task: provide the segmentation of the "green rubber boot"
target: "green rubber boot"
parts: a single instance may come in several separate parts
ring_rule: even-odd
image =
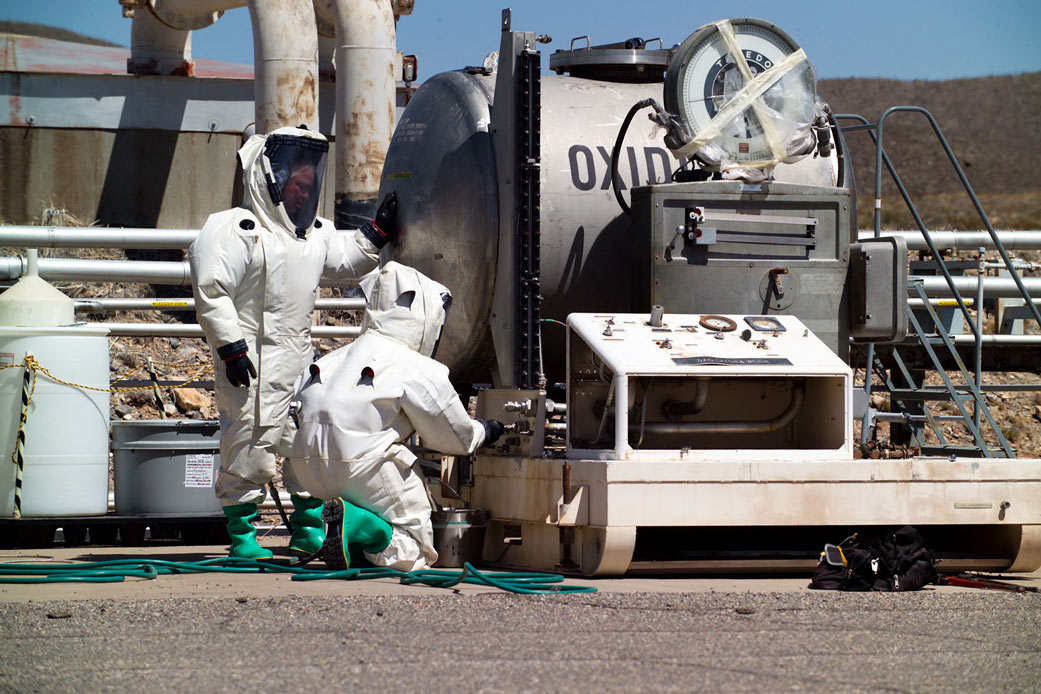
[[[350,555],[349,544],[356,544],[366,552],[373,554],[383,551],[390,543],[393,531],[391,525],[374,513],[354,505],[340,498],[327,501],[324,507],[322,517],[329,526],[323,546],[323,558],[328,567],[335,570],[346,570],[350,565]]]
[[[250,559],[268,559],[273,557],[273,553],[259,545],[256,540],[256,531],[252,524],[257,515],[257,505],[252,503],[243,503],[239,504],[224,506],[223,511],[227,518],[227,531],[231,542],[229,556]]]
[[[289,517],[292,533],[288,548],[291,554],[306,556],[311,554],[322,548],[325,538],[325,524],[322,517],[323,501],[314,497],[304,498],[297,495],[290,495],[295,510]]]

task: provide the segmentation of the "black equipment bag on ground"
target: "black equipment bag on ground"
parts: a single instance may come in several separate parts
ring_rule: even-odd
[[[905,526],[877,541],[859,540],[857,534],[850,536],[837,545],[826,545],[808,588],[823,590],[864,591],[902,591],[917,590],[927,584],[938,582],[935,566],[937,562],[932,552],[927,549],[918,531],[910,526]]]

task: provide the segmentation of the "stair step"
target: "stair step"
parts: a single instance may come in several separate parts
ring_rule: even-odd
[[[905,401],[954,401],[950,393],[945,390],[898,389],[895,389],[889,392],[891,399]],[[971,393],[955,393],[955,397],[963,401],[974,399]]]

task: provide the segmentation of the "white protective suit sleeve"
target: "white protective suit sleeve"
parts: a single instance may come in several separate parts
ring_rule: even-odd
[[[421,438],[424,447],[444,453],[461,455],[473,453],[484,441],[485,433],[483,425],[470,417],[449,380],[447,368],[431,360],[431,364],[414,379],[404,384],[401,407]]]
[[[349,280],[357,281],[361,277],[375,268],[378,263],[380,251],[360,230],[338,231],[330,234],[329,246],[322,277],[341,282]]]
[[[215,349],[245,338],[239,323],[239,314],[234,303],[235,292],[240,289],[256,244],[256,235],[250,230],[244,230],[236,223],[239,218],[250,214],[242,209],[225,211],[210,216],[188,251],[198,321],[209,342]]]

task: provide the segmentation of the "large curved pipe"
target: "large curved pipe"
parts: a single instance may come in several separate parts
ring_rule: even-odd
[[[137,0],[138,5],[146,5],[155,15],[158,19],[172,28],[184,31],[196,30],[205,28],[216,22],[226,10],[246,6],[246,0]]]
[[[644,424],[642,429],[645,434],[667,435],[672,434],[740,434],[773,432],[789,424],[798,412],[803,402],[805,393],[805,383],[800,381],[794,384],[791,399],[784,411],[772,419],[756,421],[704,421],[682,422],[653,422]],[[638,424],[630,424],[630,431],[640,431],[642,427]]]
[[[216,22],[226,10],[246,6],[246,0],[121,0],[124,10],[124,16],[133,17],[131,40],[131,56],[127,61],[128,74],[145,75],[177,75],[192,76],[194,72],[191,50],[191,31],[205,28]]]
[[[131,54],[127,61],[127,73],[137,75],[177,75],[190,76],[194,75],[194,66],[191,50],[191,32],[173,28],[158,19],[149,6],[134,8],[131,32]]]
[[[394,64],[396,52],[396,32],[393,0],[318,0],[334,12],[336,37],[336,125],[335,220],[337,228],[355,228],[374,216],[382,171],[395,123],[395,89]]]
[[[305,125],[315,131],[318,127],[317,91],[318,81],[318,50],[314,8],[311,0],[248,0],[253,31],[254,49],[256,132],[263,134],[280,127]]]

